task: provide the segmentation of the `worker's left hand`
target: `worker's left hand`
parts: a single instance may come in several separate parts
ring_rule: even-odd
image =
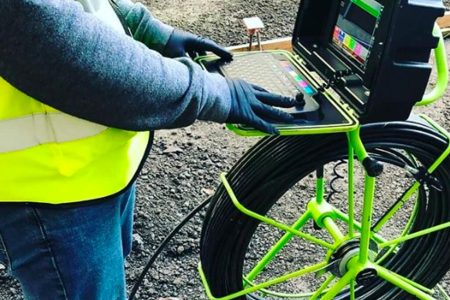
[[[162,53],[164,56],[172,58],[181,57],[185,57],[188,53],[193,59],[198,55],[206,55],[207,50],[217,55],[222,59],[228,61],[232,60],[232,54],[223,47],[218,45],[213,41],[203,37],[187,32],[182,31],[175,29],[169,39]]]

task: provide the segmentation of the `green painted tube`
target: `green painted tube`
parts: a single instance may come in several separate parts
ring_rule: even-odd
[[[423,230],[394,239],[380,244],[379,245],[380,248],[384,248],[391,245],[395,244],[399,244],[409,240],[417,238],[426,235],[442,230],[450,228],[450,222],[447,222],[440,225],[434,226]]]
[[[345,236],[344,235],[332,218],[328,217],[326,217],[325,219],[324,217],[323,223],[327,231],[329,232],[333,239],[336,243],[340,243],[344,241],[345,240]]]
[[[331,283],[336,277],[334,275],[330,275],[323,283],[315,293],[311,296],[310,300],[315,300],[319,299],[319,298],[326,290]]]
[[[322,246],[328,249],[334,249],[334,245],[331,244],[317,238],[309,234],[304,233],[293,229],[287,225],[279,222],[272,219],[259,214],[248,209],[240,203],[230,185],[226,178],[226,173],[222,173],[220,177],[223,184],[227,192],[236,208],[244,214],[250,217],[258,220],[272,226],[284,231],[289,232],[304,239]]]
[[[359,272],[359,270],[355,269],[350,269],[335,285],[331,287],[328,291],[321,299],[322,300],[331,300],[335,298],[339,293],[349,285],[352,280],[354,280]]]
[[[366,174],[365,181],[364,201],[361,226],[362,227],[361,234],[360,248],[359,263],[363,264],[367,263],[369,259],[369,248],[371,236],[371,225],[372,219],[373,207],[375,188],[375,178],[367,175]]]
[[[359,161],[362,162],[369,156],[364,146],[360,137],[360,127],[358,127],[358,128],[352,131],[348,132],[348,137],[351,148],[352,146]]]
[[[328,262],[321,262],[319,263],[302,269],[261,283],[224,297],[216,298],[212,293],[205,275],[202,268],[201,264],[199,264],[198,269],[202,282],[205,288],[206,293],[209,299],[214,300],[229,300],[255,292],[268,287],[282,283],[294,278],[302,276],[307,274],[314,273],[326,267]]]
[[[295,235],[287,231],[283,236],[266,254],[248,274],[245,279],[252,282],[260,273],[275,257],[281,250]],[[296,230],[300,230],[311,218],[310,213],[306,212],[296,221],[292,227],[292,229]]]
[[[322,203],[324,201],[325,187],[325,182],[323,177],[318,177],[316,181],[316,200],[318,203]]]
[[[350,300],[354,300],[356,299],[355,288],[355,280],[352,280],[350,283]]]
[[[447,56],[444,39],[439,25],[435,24],[433,32],[435,36],[439,37],[439,41],[438,46],[435,50],[436,64],[438,76],[437,82],[435,88],[430,93],[426,94],[422,100],[415,105],[418,106],[423,106],[431,104],[443,97],[446,91],[449,81],[449,74],[448,67]]]
[[[376,265],[374,265],[375,270],[376,270],[379,277],[389,282],[407,292],[421,300],[435,300],[433,297],[424,292],[405,281],[404,281],[402,277],[380,266]]]
[[[348,224],[348,231],[349,237],[350,239],[354,238],[354,225],[355,221],[354,216],[354,210],[355,206],[354,199],[354,150],[350,143],[352,142],[349,139],[348,152],[348,215],[349,219]]]

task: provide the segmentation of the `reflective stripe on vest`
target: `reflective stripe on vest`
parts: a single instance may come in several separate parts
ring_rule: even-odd
[[[0,121],[0,141],[8,141],[8,143],[0,143],[0,153],[22,150],[43,144],[52,143],[59,143],[77,140],[97,135],[107,129],[107,127],[93,123],[62,113],[56,112],[52,113],[36,114],[25,116],[20,118]]]
[[[149,132],[140,133],[110,128],[71,116],[46,105],[21,92],[0,77],[0,202],[33,202],[59,204],[86,201],[106,197],[119,192],[127,186],[135,175],[144,156],[149,139]],[[107,0],[79,0],[93,13],[117,30],[124,32],[121,24]]]

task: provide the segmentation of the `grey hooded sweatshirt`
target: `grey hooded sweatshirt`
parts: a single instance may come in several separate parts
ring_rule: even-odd
[[[71,115],[107,126],[136,131],[180,127],[189,125],[197,119],[224,122],[230,110],[231,97],[226,81],[220,76],[207,73],[187,58],[169,59],[160,55],[173,29],[154,18],[144,6],[125,0],[115,0],[119,7],[118,12],[131,30],[134,39],[108,25],[86,10],[91,0],[80,0],[83,4],[70,0],[0,0],[0,76],[23,92],[44,103]]]

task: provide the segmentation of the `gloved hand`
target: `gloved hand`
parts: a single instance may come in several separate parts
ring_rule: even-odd
[[[206,51],[210,51],[214,53],[224,60],[228,61],[232,60],[232,54],[223,47],[218,45],[213,41],[200,36],[195,35],[191,33],[182,31],[175,29],[171,35],[162,53],[164,56],[172,58],[187,56],[185,55],[188,54],[193,58],[199,55],[206,55]]]
[[[233,123],[246,124],[264,132],[272,134],[279,134],[278,130],[271,124],[268,122],[287,123],[292,123],[295,118],[288,113],[272,107],[271,106],[283,107],[287,108],[295,106],[295,100],[291,98],[279,95],[273,94],[257,86],[252,85],[242,80],[233,80],[227,79],[227,80],[231,93],[232,100],[230,113],[226,122]]]

